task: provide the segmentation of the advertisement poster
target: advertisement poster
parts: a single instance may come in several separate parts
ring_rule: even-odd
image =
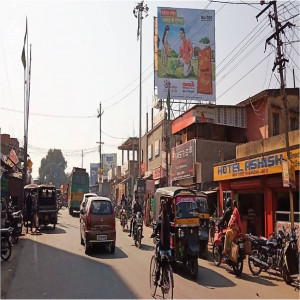
[[[155,83],[158,98],[166,99],[168,91],[168,83],[170,83],[170,91],[171,99],[193,100],[202,101],[216,102],[215,65],[215,10],[210,10],[175,8],[168,8],[158,7],[157,17],[154,24],[154,61]]]
[[[104,154],[102,155],[103,169],[103,175],[106,176],[107,176],[108,170],[113,168],[117,166],[117,153],[111,153],[109,154]]]
[[[90,186],[94,186],[98,180],[98,168],[100,167],[100,163],[90,163]]]

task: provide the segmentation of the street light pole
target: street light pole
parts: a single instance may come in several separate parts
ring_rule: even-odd
[[[138,23],[137,38],[141,37],[140,38],[140,73],[139,94],[139,139],[138,160],[138,178],[141,179],[141,112],[142,92],[142,27],[143,11],[146,15],[144,16],[147,17],[148,15],[148,11],[149,9],[147,5],[143,6],[143,1],[142,1],[137,4],[137,6],[133,9],[133,13],[138,20]]]

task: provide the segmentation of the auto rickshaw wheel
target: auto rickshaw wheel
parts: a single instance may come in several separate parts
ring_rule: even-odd
[[[197,279],[198,273],[198,259],[199,258],[196,257],[192,258],[192,259],[188,261],[188,266],[190,274],[192,278],[193,279]]]

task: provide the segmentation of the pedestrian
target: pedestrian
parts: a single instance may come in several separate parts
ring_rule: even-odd
[[[33,226],[35,227],[35,231],[34,229],[33,234],[35,234],[39,233],[39,229],[38,216],[38,207],[37,198],[33,193],[32,195],[32,218],[33,222],[32,220]]]
[[[162,42],[161,60],[162,64],[162,77],[164,77],[167,75],[168,59],[169,44],[168,41],[168,34],[170,29],[169,25],[166,25],[164,30]]]
[[[177,60],[179,65],[183,67],[183,76],[186,77],[191,76],[189,75],[194,75],[194,69],[191,63],[192,58],[193,54],[193,48],[191,42],[187,39],[185,35],[185,31],[183,27],[181,27],[180,30],[180,36],[182,41],[179,50],[179,54]]]
[[[30,220],[31,233],[32,232],[33,220],[33,200],[32,196],[33,194],[33,190],[31,189],[29,193],[27,195],[25,199],[26,209],[26,214],[27,218],[26,223],[26,233],[28,233],[29,223]]]
[[[255,230],[256,214],[254,209],[252,205],[252,203],[250,203],[247,213],[248,214],[247,231],[248,235],[249,234],[255,235]]]

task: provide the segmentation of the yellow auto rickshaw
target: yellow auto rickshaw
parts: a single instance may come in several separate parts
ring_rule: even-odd
[[[165,187],[157,189],[154,196],[155,200],[155,216],[158,217],[162,201],[167,209],[171,224],[171,239],[170,243],[173,263],[181,262],[187,265],[190,275],[194,279],[196,279],[198,275],[198,265],[199,243],[199,214],[197,209],[196,200],[197,195],[193,190],[182,187]]]

